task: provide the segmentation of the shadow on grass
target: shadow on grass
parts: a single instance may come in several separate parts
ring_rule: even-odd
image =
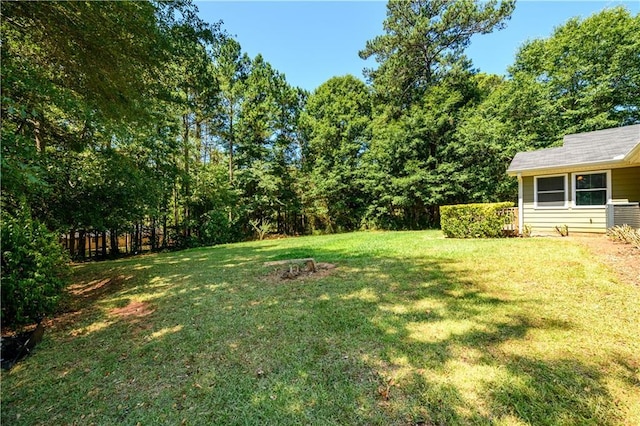
[[[508,410],[510,415],[532,424],[596,424],[600,425],[619,424],[625,419],[607,417],[604,412],[604,408],[613,403],[612,399],[603,382],[603,378],[598,371],[574,360],[566,359],[543,361],[531,357],[519,356],[510,356],[503,365],[509,371],[511,378],[508,383],[500,384],[490,391],[494,411]]]
[[[100,264],[83,266],[77,273],[80,288],[87,289],[110,277],[128,277],[121,285],[88,298],[92,315],[80,326],[62,328],[42,346],[41,354],[7,376],[3,392],[2,422],[20,424],[93,422],[178,424],[186,419],[190,424],[446,424],[491,423],[505,418],[535,424],[612,423],[613,403],[597,370],[574,360],[544,360],[509,354],[501,348],[506,342],[525,341],[532,330],[570,330],[571,323],[557,319],[542,319],[525,314],[516,303],[504,295],[487,292],[478,278],[484,271],[463,269],[456,257],[428,256],[390,257],[371,252],[313,247],[282,247],[275,243],[228,246],[126,259],[111,263],[108,271]],[[267,260],[306,257],[339,265],[334,274],[319,280],[267,283],[261,278],[268,272],[261,264]],[[132,306],[143,306],[141,315],[113,315]],[[28,374],[29,368],[43,371],[39,376]]]

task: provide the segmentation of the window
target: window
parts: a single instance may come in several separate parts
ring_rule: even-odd
[[[579,173],[573,174],[574,190],[574,201],[576,206],[605,206],[608,200],[609,176],[608,172],[592,172],[588,173]]]
[[[567,175],[554,175],[556,176],[538,177],[535,178],[535,207],[566,207],[567,197]]]

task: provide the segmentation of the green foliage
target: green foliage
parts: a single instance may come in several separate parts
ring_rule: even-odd
[[[313,230],[321,227],[330,232],[358,229],[368,201],[364,192],[362,179],[363,171],[363,156],[369,147],[372,104],[370,92],[365,84],[351,75],[333,78],[322,84],[308,99],[300,120],[300,127],[305,136],[306,144],[302,153],[304,158],[303,169],[308,180],[304,203]]]
[[[30,210],[23,203],[14,214],[3,210],[0,224],[2,248],[1,259],[1,289],[2,299],[1,318],[3,325],[21,324],[36,320],[38,317],[54,313],[65,286],[68,260],[63,252],[55,234],[50,232],[42,223],[32,218]]]
[[[251,59],[233,37],[200,20],[193,2],[8,2],[1,10],[2,41],[2,156],[2,192],[8,201],[26,200],[33,216],[52,229],[121,233],[127,229],[163,229],[165,238],[154,235],[154,242],[186,247],[224,243],[264,235],[254,228],[271,223],[270,231],[286,234],[345,231],[357,229],[419,229],[438,226],[441,205],[515,200],[517,181],[504,173],[515,152],[557,144],[565,134],[638,121],[640,59],[639,20],[623,8],[609,9],[584,20],[573,19],[556,30],[550,38],[526,43],[519,52],[507,78],[477,73],[463,53],[473,36],[502,28],[513,10],[514,1],[418,0],[389,2],[383,34],[369,41],[360,56],[376,58],[379,67],[368,71],[370,86],[352,76],[332,77],[311,94],[293,86],[260,55]]]
[[[11,95],[20,93],[31,108],[48,107],[39,105],[38,99],[56,102],[51,91],[65,91],[69,100],[71,96],[113,118],[128,114],[145,112],[140,106],[150,82],[146,78],[162,62],[161,37],[156,25],[155,9],[150,2],[120,2],[114,3],[92,2],[48,2],[44,3],[24,2],[15,2],[2,7],[3,34],[3,63],[7,53],[10,58],[25,62],[28,66],[21,68],[10,68],[22,73],[23,87],[29,89],[39,86],[38,92],[22,92],[18,85],[12,85]]]
[[[474,204],[441,206],[440,210],[442,230],[446,237],[451,238],[496,238],[505,236],[504,229],[504,218],[498,213],[503,209],[513,207],[514,204],[510,202],[504,202],[500,203]]]
[[[483,153],[477,152],[466,152],[463,144],[459,143],[456,132],[465,110],[473,106],[479,94],[473,76],[469,70],[459,69],[435,84],[409,108],[397,116],[391,108],[376,116],[372,123],[372,138],[369,151],[364,155],[367,187],[372,190],[370,207],[367,212],[367,219],[378,224],[392,224],[392,229],[419,229],[438,224],[438,205],[479,200],[470,199],[465,187],[468,181],[477,178],[464,173],[466,164]]]
[[[261,223],[255,220],[250,220],[250,224],[255,231],[256,235],[257,235],[259,240],[264,240],[265,236],[273,232],[275,229],[274,225],[268,221],[264,221]]]
[[[449,161],[455,168],[455,173],[451,173],[451,181],[457,183],[465,202],[495,202],[515,199],[517,192],[517,181],[506,174],[506,169],[517,152],[525,149],[526,144],[521,141],[525,132],[513,135],[513,123],[504,117],[513,112],[507,110],[518,106],[509,103],[505,106],[510,88],[510,82],[496,76],[483,74],[476,74],[470,79],[475,89],[475,98],[460,113],[460,118],[451,142],[448,147]]]
[[[47,169],[42,175],[45,184],[38,193],[32,195],[32,205],[41,207],[32,209],[52,228],[65,230],[74,229],[122,229],[141,219],[150,212],[150,207],[158,197],[160,189],[153,173],[143,164],[136,164],[132,157],[112,149],[97,151],[86,149],[79,153],[50,153],[46,159]]]
[[[518,90],[513,94],[528,98],[519,108],[536,105],[544,107],[544,111],[531,110],[523,119],[531,125],[539,123],[531,128],[540,129],[545,126],[558,132],[545,142],[548,144],[558,140],[565,134],[584,132],[634,123],[640,121],[640,90],[640,57],[637,53],[640,49],[640,15],[633,16],[625,7],[608,8],[583,20],[574,18],[556,29],[549,38],[532,40],[524,44],[517,54],[510,72]]]
[[[198,237],[197,245],[205,246],[209,246],[219,244],[223,244],[236,241],[239,239],[238,234],[234,229],[233,224],[229,222],[228,216],[224,211],[218,210],[211,210],[211,211],[204,213],[197,222],[196,229]],[[192,247],[196,245],[192,243]]]
[[[461,195],[471,202],[490,202],[516,199],[516,180],[508,177],[505,171],[516,152],[543,148],[560,144],[565,134],[595,130],[637,122],[640,102],[640,57],[636,53],[640,47],[640,15],[632,16],[623,6],[604,10],[583,20],[573,19],[556,29],[549,38],[533,40],[524,44],[517,54],[510,71],[510,78],[505,80],[480,74],[474,77],[479,90],[477,103],[468,105],[462,113],[462,118],[455,130],[454,142],[449,145],[455,172],[451,173],[451,181],[458,183]]]
[[[515,0],[481,2],[472,0],[452,1],[392,0],[387,3],[387,17],[384,22],[385,34],[368,41],[365,49],[359,53],[364,60],[374,55],[380,66],[375,70],[367,70],[368,75],[375,84],[379,95],[388,102],[406,106],[416,100],[430,86],[448,74],[451,68],[464,61],[463,52],[474,34],[485,34],[504,27],[504,21],[510,17],[515,5]]]
[[[640,231],[631,227],[632,226],[626,225],[610,227],[607,231],[607,236],[613,240],[630,244],[640,249]]]

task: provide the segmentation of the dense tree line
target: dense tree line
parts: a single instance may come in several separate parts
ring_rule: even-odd
[[[503,28],[515,6],[514,1],[390,0],[382,34],[367,43],[359,56],[376,58],[377,67],[366,71],[366,83],[352,76],[333,77],[311,93],[293,86],[261,56],[250,58],[219,24],[202,22],[191,2],[8,2],[2,4],[2,176],[3,276],[9,273],[13,236],[20,229],[48,229],[53,235],[74,235],[65,248],[71,256],[86,257],[85,233],[102,236],[97,252],[116,256],[120,250],[117,235],[131,235],[131,250],[139,250],[145,236],[152,249],[224,243],[276,233],[289,235],[364,229],[406,229],[438,226],[438,205],[515,199],[517,184],[504,173],[514,152],[559,144],[564,134],[640,122],[640,18],[618,6],[585,19],[572,19],[546,39],[528,41],[520,48],[506,78],[480,73],[463,53],[473,36]],[[52,251],[51,239],[41,246]]]

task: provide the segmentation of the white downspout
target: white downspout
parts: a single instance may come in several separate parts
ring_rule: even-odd
[[[523,232],[524,222],[524,218],[523,187],[523,182],[521,173],[517,173],[518,185],[518,229],[520,234],[524,233]]]

